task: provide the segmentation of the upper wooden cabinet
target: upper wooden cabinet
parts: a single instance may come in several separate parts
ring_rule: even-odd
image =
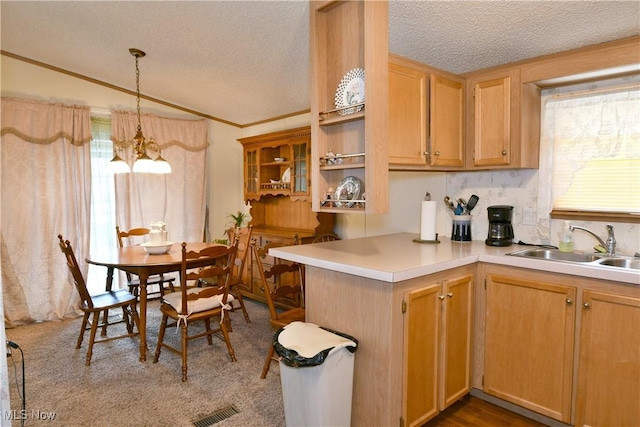
[[[388,211],[388,49],[388,2],[351,1],[341,2],[310,1],[311,98],[311,132],[313,143],[311,152],[312,204],[314,211],[378,214]],[[337,89],[347,74],[355,68],[363,69],[365,74],[365,102],[355,107],[336,109],[335,101]],[[335,203],[326,197],[335,198],[335,190],[344,179],[351,176],[356,178],[362,183],[360,194],[353,203]],[[328,153],[341,154],[339,159],[331,157]]]
[[[539,159],[540,119],[540,88],[534,83],[522,84],[519,67],[490,72],[475,74],[467,78],[467,169],[528,168],[537,168]]]
[[[244,177],[245,187],[244,196],[245,200],[256,200],[265,195],[285,195],[296,199],[307,200],[310,186],[309,178],[310,130],[309,126],[295,129],[239,139],[244,148]]]
[[[389,169],[394,170],[458,170],[464,167],[464,90],[465,82],[463,78],[453,75],[396,55],[389,55]]]

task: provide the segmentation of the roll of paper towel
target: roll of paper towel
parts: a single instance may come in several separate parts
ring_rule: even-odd
[[[421,211],[421,228],[420,239],[432,241],[436,240],[436,201],[423,201]]]

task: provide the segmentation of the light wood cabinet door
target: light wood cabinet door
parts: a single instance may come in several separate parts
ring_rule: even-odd
[[[464,164],[464,84],[460,81],[433,74],[430,77],[430,143],[429,156],[430,165],[455,168],[462,168]]]
[[[471,332],[473,281],[473,275],[467,274],[431,284],[408,293],[405,298],[406,306],[404,332],[403,418],[406,426],[420,426],[470,391]]]
[[[414,68],[390,62],[389,67],[389,164],[427,166],[427,148],[428,94],[428,75],[424,72]]]
[[[511,76],[507,76],[500,78],[476,83],[474,87],[474,105],[475,117],[474,124],[475,132],[473,162],[474,166],[485,166],[508,165],[510,161],[511,121]]]
[[[471,371],[472,333],[473,275],[465,275],[454,279],[445,281],[444,285],[444,312],[443,321],[444,325],[441,342],[442,352],[440,402],[440,410],[444,410],[470,391]]]
[[[484,391],[489,394],[558,420],[569,423],[571,416],[571,399],[573,366],[575,319],[576,310],[575,305],[576,288],[539,282],[512,277],[488,274],[486,278],[486,313]]]
[[[541,96],[541,88],[534,82],[522,82],[521,69],[517,67],[507,67],[497,70],[476,72],[467,75],[467,111],[466,120],[467,170],[496,169],[537,168],[539,164]]]
[[[585,290],[583,295],[582,321],[576,411],[576,426],[640,426],[640,299],[593,291]]]
[[[440,333],[441,301],[441,283],[436,283],[414,291],[410,292],[405,299],[407,306],[405,315],[404,342],[403,405],[403,416],[406,426],[420,426],[438,414],[438,345]]]

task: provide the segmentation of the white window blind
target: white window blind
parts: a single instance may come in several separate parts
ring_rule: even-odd
[[[577,92],[569,90],[548,94],[544,92],[543,128],[552,146],[552,197],[554,210],[632,213],[640,213],[640,85],[627,83],[624,87],[609,87],[605,84],[596,89],[594,83],[585,89]]]

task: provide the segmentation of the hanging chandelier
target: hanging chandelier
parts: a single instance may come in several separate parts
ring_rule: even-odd
[[[132,140],[122,140],[114,143],[114,156],[109,165],[109,169],[114,173],[130,173],[129,164],[124,159],[128,157],[126,153],[131,153],[134,158],[133,173],[153,173],[162,174],[171,173],[171,166],[161,155],[161,151],[160,147],[152,138],[147,142],[142,132],[140,114],[139,63],[139,58],[146,56],[144,51],[130,47],[129,52],[135,57],[136,77],[137,122],[137,132],[135,136]]]

